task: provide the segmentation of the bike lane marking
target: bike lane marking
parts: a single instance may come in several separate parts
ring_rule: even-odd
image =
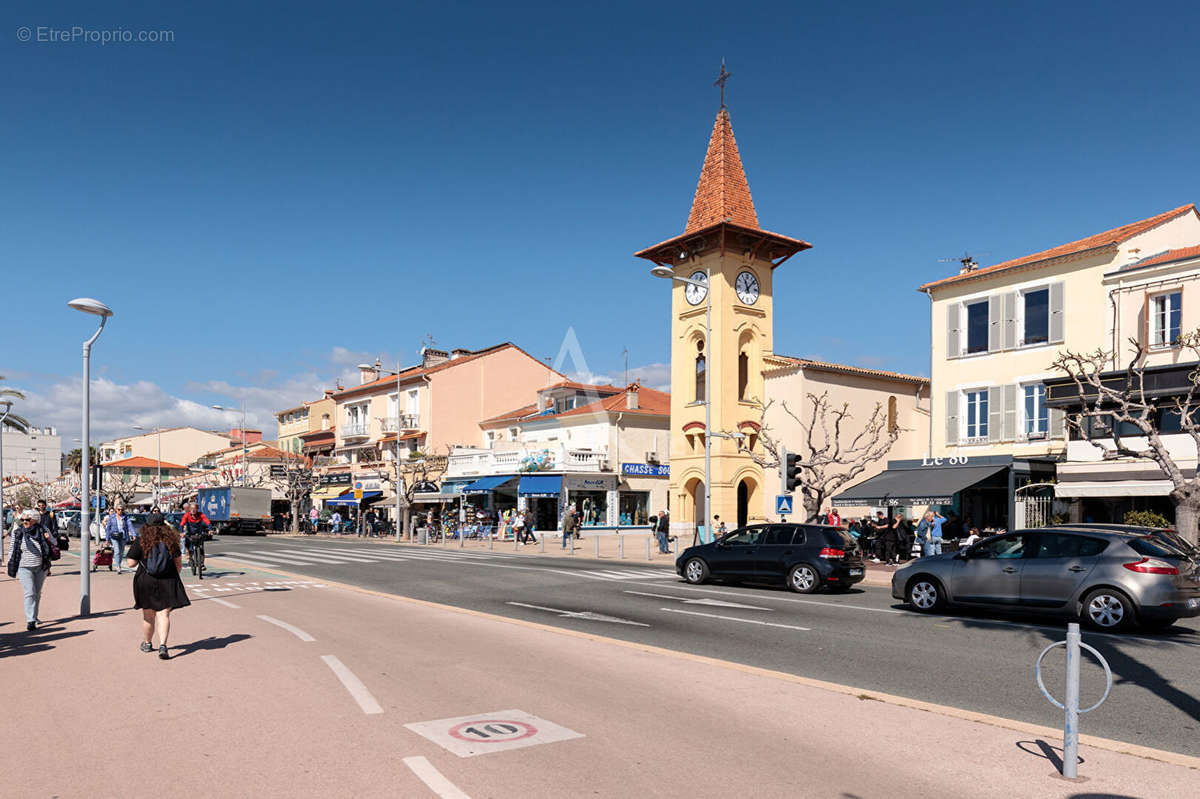
[[[338,678],[365,714],[382,714],[384,710],[359,678],[334,655],[323,655],[322,659]]]
[[[470,799],[470,797],[451,782],[424,757],[420,756],[404,757],[402,762],[428,787],[441,799]]]
[[[799,626],[749,619],[679,609],[665,608],[659,608],[659,611],[697,616],[722,620],[767,626],[802,631],[811,631],[811,628]]]
[[[206,599],[227,607],[235,609],[240,609],[240,606],[231,602],[216,597],[206,598]]]
[[[570,740],[585,737],[583,734],[520,710],[505,710],[424,722],[407,723],[405,727],[460,757],[469,757],[502,751]]]
[[[277,626],[290,632],[302,641],[309,642],[315,641],[315,638],[303,630],[295,626],[283,621],[267,615],[258,615],[257,618],[266,622]]]

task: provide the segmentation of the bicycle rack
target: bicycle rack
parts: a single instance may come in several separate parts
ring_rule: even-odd
[[[1078,715],[1095,710],[1108,698],[1113,685],[1112,672],[1106,660],[1096,649],[1081,641],[1079,623],[1068,623],[1067,639],[1050,644],[1040,653],[1035,665],[1035,674],[1038,687],[1046,698],[1056,707],[1065,710],[1064,735],[1064,749],[1062,763],[1062,776],[1069,779],[1077,778],[1078,754]],[[1084,709],[1079,709],[1080,651],[1081,647],[1092,653],[1104,669],[1107,684],[1103,696],[1093,705]],[[1051,650],[1060,646],[1065,647],[1067,656],[1066,671],[1066,689],[1065,704],[1055,699],[1046,688],[1041,673],[1042,661]]]

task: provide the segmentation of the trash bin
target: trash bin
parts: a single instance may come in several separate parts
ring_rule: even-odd
[[[417,527],[417,533],[418,543],[423,544],[428,544],[428,527]]]

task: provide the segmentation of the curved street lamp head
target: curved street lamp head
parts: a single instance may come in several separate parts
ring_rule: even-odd
[[[670,279],[674,277],[674,270],[670,267],[661,265],[654,267],[650,270],[651,274],[659,278]]]
[[[107,305],[100,301],[92,298],[83,297],[74,299],[68,302],[69,306],[74,309],[83,312],[107,318],[113,315],[113,311]]]

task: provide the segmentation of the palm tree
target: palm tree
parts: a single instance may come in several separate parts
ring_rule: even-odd
[[[81,448],[75,448],[68,453],[66,457],[66,463],[68,471],[74,472],[78,472],[82,464],[82,457]],[[97,454],[95,447],[89,447],[89,460],[90,464],[94,464],[98,463]]]
[[[23,433],[27,433],[30,426],[28,421],[23,417],[17,414],[10,412],[4,422],[4,426],[11,427]],[[6,398],[17,399],[26,399],[24,393],[19,390],[0,386],[0,402],[3,402]],[[6,379],[3,375],[0,375],[0,382]]]

